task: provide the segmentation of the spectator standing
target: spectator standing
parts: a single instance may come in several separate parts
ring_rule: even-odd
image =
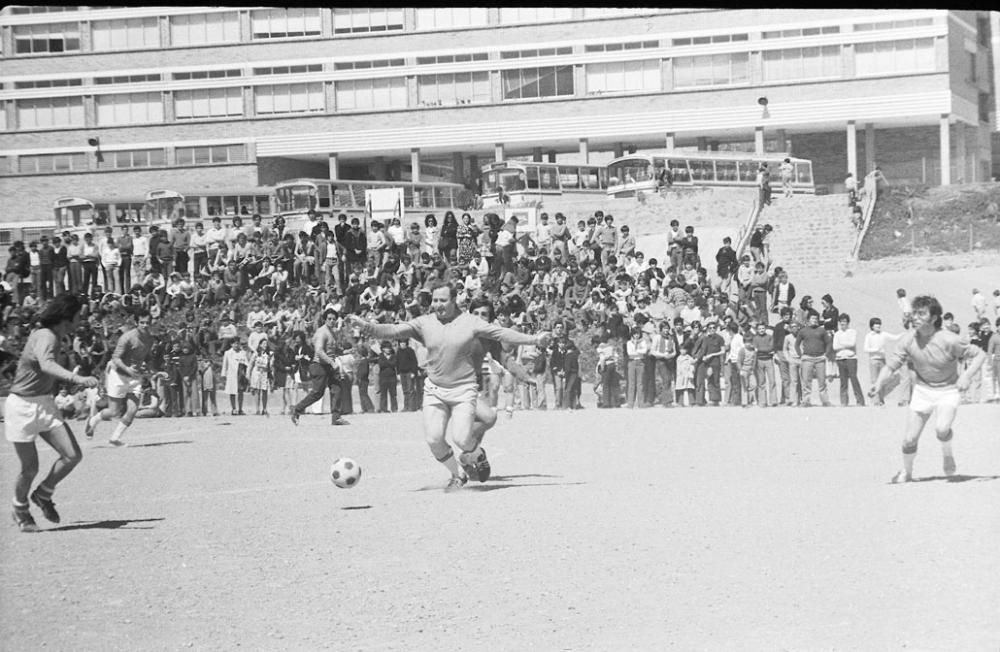
[[[797,407],[801,405],[803,399],[801,367],[801,358],[795,347],[795,338],[801,328],[800,322],[790,322],[788,334],[784,337],[783,348],[783,354],[788,366],[789,386],[784,398],[787,405]]]
[[[201,412],[202,416],[208,416],[208,408],[210,402],[212,411],[212,416],[219,416],[216,398],[217,384],[215,369],[213,362],[208,356],[199,360],[198,364],[199,376],[199,382],[201,389]]]
[[[403,412],[416,411],[419,407],[416,401],[416,389],[415,385],[418,368],[416,353],[405,338],[398,341],[397,360],[397,371],[403,394]]]
[[[255,408],[255,414],[269,416],[267,406],[274,376],[274,358],[267,339],[260,339],[255,351],[251,353],[248,365],[250,371],[249,386],[256,398],[257,404]]]
[[[711,321],[706,324],[706,332],[697,340],[693,356],[696,362],[695,395],[695,403],[700,406],[706,405],[705,386],[708,385],[708,399],[712,406],[718,406],[721,400],[720,383],[722,360],[725,353],[725,341],[718,333],[717,322]]]
[[[104,275],[104,292],[119,293],[118,284],[118,274],[121,264],[121,255],[116,242],[110,234],[101,245],[101,259]]]
[[[52,247],[49,243],[49,237],[43,235],[40,239],[40,245],[38,250],[39,264],[39,274],[40,286],[36,288],[42,301],[45,301],[54,296],[53,279],[54,252]]]
[[[93,236],[90,232],[84,233],[84,241],[80,252],[83,274],[82,283],[80,291],[89,295],[96,291],[97,285],[97,276],[100,259],[100,253],[93,241]]]
[[[37,241],[30,241],[28,251],[31,285],[32,289],[41,296],[41,259]]]
[[[870,381],[873,385],[878,377],[881,370],[886,364],[886,345],[888,341],[898,340],[902,335],[896,335],[883,331],[883,325],[880,317],[872,317],[869,322],[869,331],[865,338],[863,347],[869,361],[869,375]],[[884,389],[873,396],[874,404],[878,406],[884,405]]]
[[[626,344],[627,370],[626,389],[627,393],[626,406],[633,409],[637,407],[646,407],[642,402],[643,393],[642,388],[644,365],[644,360],[649,351],[649,344],[639,327],[632,328],[630,340]]]
[[[61,294],[67,291],[67,283],[69,263],[68,254],[68,243],[58,236],[53,238],[53,264],[54,286],[53,291],[55,295]]]
[[[134,244],[128,226],[122,226],[120,235],[116,242],[119,251],[120,261],[117,280],[120,293],[125,294],[132,288],[132,265],[134,253]]]
[[[132,246],[132,264],[131,277],[138,283],[142,283],[149,267],[150,246],[149,239],[143,232],[140,226],[133,227]]]
[[[372,363],[377,363],[377,357],[372,350],[368,343],[364,339],[360,339],[357,345],[357,363],[355,384],[357,385],[360,405],[362,413],[367,413],[374,412],[375,408],[369,394],[370,376],[370,371]]]
[[[398,359],[396,353],[393,349],[391,341],[385,340],[380,343],[380,351],[377,362],[379,373],[378,385],[379,403],[378,412],[383,413],[390,411],[395,413],[398,409],[397,392],[398,381],[397,372]]]
[[[829,407],[830,403],[827,395],[825,367],[827,359],[826,354],[831,345],[831,338],[829,332],[820,324],[818,312],[812,311],[808,313],[808,324],[801,328],[795,339],[796,350],[800,355],[802,361],[803,407],[809,407],[811,403],[812,381],[816,379],[818,387],[819,397],[824,407]]]
[[[560,212],[555,214],[555,224],[550,227],[549,232],[549,242],[545,243],[538,242],[539,248],[543,247],[552,252],[553,259],[556,259],[558,253],[558,259],[564,265],[569,265],[569,243],[572,237],[564,215]]]
[[[243,415],[243,399],[245,388],[245,372],[248,362],[246,354],[243,350],[242,343],[239,338],[235,338],[223,357],[221,374],[225,381],[225,393],[229,395],[232,415]]]
[[[854,328],[850,328],[850,316],[845,313],[838,316],[838,329],[833,336],[833,349],[839,374],[841,406],[848,407],[848,383],[850,383],[858,406],[865,406],[864,396],[857,375],[857,334]]]
[[[777,406],[778,402],[776,392],[773,362],[774,350],[774,339],[773,334],[767,334],[767,323],[758,323],[752,341],[756,355],[756,369],[755,373],[757,402],[760,407]]]
[[[739,406],[742,402],[741,380],[742,374],[741,369],[743,358],[744,339],[735,321],[730,321],[726,327],[731,336],[727,349],[726,362],[727,375],[726,380],[726,394],[725,401],[728,405]]]

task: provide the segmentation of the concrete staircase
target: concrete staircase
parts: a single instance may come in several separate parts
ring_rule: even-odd
[[[851,223],[850,214],[844,195],[808,196],[797,196],[787,199],[775,194],[771,206],[765,208],[758,220],[758,227],[769,223],[774,229],[771,238],[771,252],[774,265],[779,265],[788,270],[793,283],[802,279],[819,280],[832,277],[841,278],[854,267],[851,251],[858,233]]]

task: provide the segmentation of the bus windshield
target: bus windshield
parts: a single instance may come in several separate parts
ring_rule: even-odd
[[[652,179],[652,174],[651,165],[648,159],[644,158],[633,158],[612,162],[608,167],[608,182],[609,186],[620,185],[645,181]]]
[[[484,195],[494,194],[498,192],[498,187],[503,187],[504,190],[509,193],[523,190],[527,188],[526,174],[524,170],[516,168],[508,168],[504,169],[487,171],[483,176],[483,187],[482,191]]]
[[[301,184],[292,184],[280,186],[275,189],[275,194],[277,205],[278,212],[286,212],[307,211],[316,207],[317,199],[317,189],[315,185],[307,183]]]

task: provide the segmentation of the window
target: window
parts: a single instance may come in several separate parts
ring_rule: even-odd
[[[978,96],[978,107],[979,121],[983,123],[988,123],[990,120],[990,113],[991,105],[989,93],[980,92]]]
[[[61,97],[57,98],[45,98],[30,100],[17,100],[16,105],[19,129],[32,129],[56,127],[80,127],[85,126],[84,110],[82,97]]]
[[[624,43],[616,43],[589,45],[585,46],[585,52],[605,52],[640,49],[654,49],[659,47],[659,41],[653,40],[647,41]]]
[[[737,84],[749,82],[749,53],[733,53],[692,57],[679,57],[674,59],[673,65],[674,87],[679,88]]]
[[[173,73],[173,79],[178,81],[183,80],[212,79],[216,79],[238,77],[242,77],[242,70],[238,69],[229,69],[227,70],[213,70],[191,71]]]
[[[595,18],[606,18],[623,17],[653,13],[658,13],[659,10],[647,8],[605,8],[591,7],[584,9],[584,17],[588,19]]]
[[[502,71],[503,100],[508,100],[573,95],[574,91],[572,66],[567,66],[532,68]]]
[[[109,77],[96,77],[93,82],[98,85],[125,84],[129,84],[155,82],[161,81],[161,74],[145,74],[143,75],[128,75]]]
[[[586,82],[586,91],[588,95],[609,93],[653,91],[661,91],[659,60],[648,60],[646,61],[637,61],[587,64],[585,68]]]
[[[438,29],[483,26],[487,26],[487,10],[483,7],[474,8],[470,7],[457,7],[453,8],[418,8],[416,15],[417,30]]]
[[[88,170],[87,153],[73,153],[68,154],[27,155],[19,157],[19,172],[23,174],[83,171]]]
[[[501,7],[500,12],[500,21],[502,24],[523,23],[533,23],[566,20],[571,20],[573,17],[573,8],[546,8],[540,7],[536,8],[526,7]]]
[[[170,16],[170,30],[171,46],[189,46],[216,43],[240,41],[239,17],[236,11],[220,13]]]
[[[255,87],[255,97],[256,113],[261,114],[325,112],[325,102],[323,82],[309,83],[287,84],[260,86]]]
[[[404,26],[403,13],[403,8],[334,8],[334,34],[375,32],[397,30],[402,30]]]
[[[387,60],[363,61],[341,62],[334,63],[334,70],[338,71],[343,70],[356,70],[397,66],[404,66],[405,59],[389,59]]]
[[[82,79],[57,79],[55,80],[40,80],[18,81],[14,82],[14,89],[25,89],[44,88],[57,87],[78,86],[82,86]]]
[[[841,46],[826,46],[822,47],[798,48],[763,52],[763,81],[772,81],[819,78],[826,77],[839,77],[842,73]]]
[[[260,68],[254,68],[252,73],[256,76],[299,74],[318,72],[323,72],[323,64],[311,64],[309,65],[302,65],[284,66]]]
[[[156,16],[144,18],[98,21],[92,23],[92,46],[94,51],[158,48],[160,44],[159,33],[159,22]]]
[[[176,147],[176,165],[191,165],[233,163],[243,163],[247,162],[246,146],[242,144],[235,144],[231,145],[223,145],[196,147]]]
[[[185,91],[176,91],[174,95],[175,101],[175,115],[178,120],[214,117],[243,116],[243,96],[241,87],[223,88],[201,89]]]
[[[293,8],[281,9],[257,10],[253,11],[251,19],[253,39],[261,39],[291,37],[313,36],[320,35],[321,31],[320,13],[318,8]]]
[[[368,80],[340,81],[336,82],[335,86],[337,111],[372,109],[401,108],[407,107],[407,95],[405,77]]]
[[[15,54],[57,53],[75,51],[80,51],[79,23],[61,23],[59,24],[31,25],[22,25],[14,26],[13,31],[14,46]]]
[[[989,18],[981,16],[976,18],[977,26],[977,40],[979,45],[985,47],[990,47],[990,23]]]
[[[797,29],[766,31],[762,35],[764,39],[809,37],[828,34],[840,33],[840,26],[825,26],[823,27],[818,27]]]
[[[484,52],[477,53],[454,55],[446,55],[422,57],[417,57],[417,64],[422,65],[445,64],[488,60],[488,53]]]
[[[976,53],[968,53],[969,57],[970,65],[970,75],[969,79],[974,82],[978,81],[977,68],[977,60]]]
[[[162,98],[159,92],[104,95],[96,96],[97,122],[99,126],[163,122]]]
[[[150,149],[148,150],[138,150],[109,152],[104,154],[106,165],[117,169],[136,168],[161,167],[166,165],[165,153],[163,149]]]
[[[890,29],[901,29],[933,25],[933,18],[923,18],[921,19],[912,19],[860,24],[855,25],[854,31],[866,31]]]
[[[57,5],[53,6],[29,6],[11,7],[11,14],[17,15],[23,14],[48,13],[70,11],[74,11],[79,8],[76,6],[62,6]]]
[[[500,59],[545,57],[552,56],[568,55],[572,54],[572,47],[562,47],[558,48],[550,48],[500,52]]]
[[[925,38],[873,43],[864,43],[855,45],[855,61],[857,76],[909,72],[929,72],[936,69],[934,42],[933,38]]]
[[[422,75],[418,77],[418,106],[450,106],[479,103],[488,103],[491,99],[489,72],[479,72],[432,75]]]
[[[695,45],[701,45],[713,43],[739,42],[748,40],[748,33],[741,33],[739,34],[728,34],[708,36],[682,38],[672,39],[672,45],[675,47]]]

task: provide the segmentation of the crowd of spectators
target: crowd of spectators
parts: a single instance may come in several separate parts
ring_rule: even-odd
[[[169,230],[132,225],[81,235],[69,232],[27,244],[14,243],[0,294],[3,321],[2,376],[8,379],[39,308],[60,292],[77,292],[89,298],[82,324],[66,347],[80,375],[102,374],[117,339],[140,311],[149,310],[157,336],[139,416],[189,416],[217,414],[216,392],[228,394],[230,415],[244,415],[244,396],[250,393],[255,414],[269,414],[271,393],[280,393],[280,412],[290,411],[308,381],[312,335],[325,308],[382,322],[404,320],[428,311],[431,285],[443,278],[457,284],[461,304],[481,295],[490,298],[500,324],[528,331],[551,330],[555,336],[548,350],[522,346],[503,355],[524,370],[520,380],[490,358],[484,365],[484,382],[494,402],[506,409],[580,409],[583,381],[592,379],[600,408],[707,405],[809,405],[814,381],[821,404],[828,405],[827,381],[839,378],[840,405],[867,400],[856,375],[860,354],[865,353],[874,377],[894,334],[881,330],[881,320],[872,316],[864,342],[828,293],[816,300],[797,291],[787,271],[770,259],[770,224],[754,230],[745,255],[738,256],[727,237],[711,259],[692,228],[672,220],[664,257],[645,257],[629,228],[599,211],[572,224],[562,213],[542,214],[532,229],[518,228],[518,218],[486,213],[478,224],[468,212],[458,218],[449,210],[439,226],[434,214],[405,226],[399,218],[361,228],[360,219],[338,214],[332,227],[313,211],[301,228],[288,229],[280,216],[268,225],[256,214],[246,223],[237,215],[226,226],[218,216],[208,226],[177,220]],[[419,409],[426,352],[415,342],[371,341],[343,326],[337,334],[345,363],[340,413],[365,412]],[[993,356],[986,384],[969,390],[975,400],[1000,397],[1000,339],[994,335],[993,320],[1000,326],[1000,290],[988,300],[976,290],[973,303],[978,318],[967,334]],[[105,404],[100,391],[65,387],[57,399],[67,413],[84,417]],[[903,295],[899,327],[909,328]]]

